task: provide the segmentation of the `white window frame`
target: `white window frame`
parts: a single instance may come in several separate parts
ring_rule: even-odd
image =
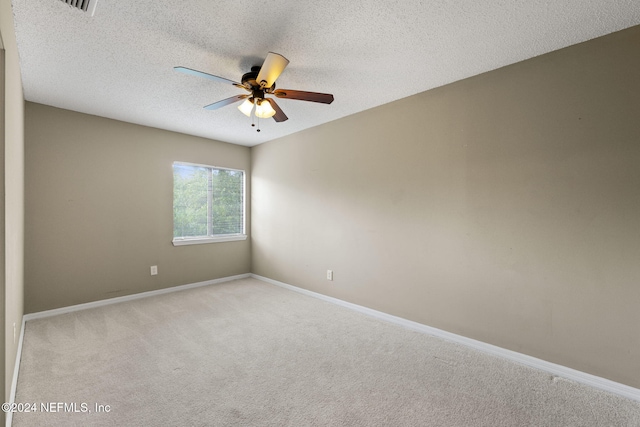
[[[201,164],[187,162],[175,161],[172,164],[172,177],[173,175],[174,166],[186,166],[206,168],[210,170],[216,169],[221,170],[227,170],[239,172],[242,172],[243,182],[242,186],[243,198],[242,208],[243,222],[242,227],[243,233],[208,236],[180,237],[174,237],[171,243],[175,246],[202,244],[238,241],[242,241],[247,239],[246,230],[246,206],[247,202],[246,197],[246,182],[247,178],[245,170]],[[175,197],[175,187],[172,187],[172,235],[176,225],[173,222],[173,201]]]

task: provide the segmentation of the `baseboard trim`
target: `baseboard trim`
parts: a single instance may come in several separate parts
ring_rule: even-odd
[[[342,306],[382,320],[402,326],[408,329],[434,336],[453,342],[524,365],[547,372],[558,377],[569,379],[589,386],[609,392],[640,402],[640,389],[550,362],[490,344],[469,338],[382,312],[311,291],[252,273],[251,277],[280,287]]]
[[[14,403],[16,394],[18,377],[22,350],[24,338],[25,324],[26,320],[25,320],[24,315],[21,324],[21,329],[18,341],[18,345],[16,355],[16,360],[15,360],[11,386],[9,399],[9,403]],[[9,411],[10,412],[6,412],[5,423],[6,427],[11,427],[12,424],[13,412]]]
[[[248,278],[252,275],[249,273],[232,276],[172,287],[117,297],[86,303],[28,314],[24,315],[24,321],[49,317],[97,307],[139,299],[200,287],[226,282],[234,280]]]
[[[205,286],[251,277],[283,288],[339,305],[352,310],[419,332],[434,336],[469,347],[537,369],[544,371],[556,376],[568,379],[640,402],[640,389],[540,359],[422,324],[325,295],[252,273],[238,275],[216,279],[119,297],[50,310],[35,313],[25,314],[23,317],[13,375],[9,402],[14,403],[26,322],[30,320],[43,318],[128,301]],[[8,412],[6,418],[6,425],[11,427],[12,413]]]

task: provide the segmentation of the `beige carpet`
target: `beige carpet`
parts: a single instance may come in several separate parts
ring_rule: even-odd
[[[598,390],[387,323],[350,310],[253,279],[246,279],[27,322],[15,402],[37,403],[37,413],[15,413],[13,426],[492,426],[640,426],[640,403]],[[62,412],[41,412],[42,402],[56,403],[53,408]],[[95,413],[95,404],[109,405],[110,411]]]

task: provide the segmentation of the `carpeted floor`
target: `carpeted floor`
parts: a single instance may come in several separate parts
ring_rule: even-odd
[[[245,279],[26,322],[16,401],[36,404],[36,412],[14,414],[13,426],[492,426],[617,426],[640,426],[640,403],[614,395],[372,318],[350,310],[253,279]]]

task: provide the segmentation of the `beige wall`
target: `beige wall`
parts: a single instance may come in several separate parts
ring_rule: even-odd
[[[250,173],[250,149],[244,147],[126,123],[28,102],[26,108],[26,172],[25,313],[33,312],[246,273],[250,273],[250,240],[176,247],[172,246],[173,161],[180,161],[243,169]],[[158,265],[159,275],[150,276],[150,265]]]
[[[0,366],[3,367],[0,371],[0,384],[3,385],[0,397],[4,403],[6,401],[5,394],[7,388],[6,377],[5,354],[6,350],[5,335],[5,324],[6,326],[5,313],[6,271],[5,266],[6,262],[5,239],[5,184],[5,167],[4,163],[5,153],[5,111],[4,107],[5,103],[5,51],[4,51],[1,36],[0,38],[0,341],[3,345],[3,351],[0,351]],[[4,419],[4,414],[0,419]]]
[[[252,148],[253,215],[252,269],[255,273],[640,388],[640,78],[640,26],[430,91]],[[326,269],[334,269],[335,281],[326,281]]]
[[[17,337],[20,332],[23,312],[24,218],[24,102],[18,56],[15,38],[10,0],[0,0],[0,33],[5,51],[4,58],[4,90],[3,107],[4,113],[1,118],[4,140],[4,144],[0,159],[3,163],[4,192],[0,206],[3,211],[3,231],[0,235],[3,241],[3,251],[0,270],[5,269],[1,281],[3,302],[2,331],[4,347],[2,353],[2,358],[4,390],[4,401],[8,400],[17,350]]]

